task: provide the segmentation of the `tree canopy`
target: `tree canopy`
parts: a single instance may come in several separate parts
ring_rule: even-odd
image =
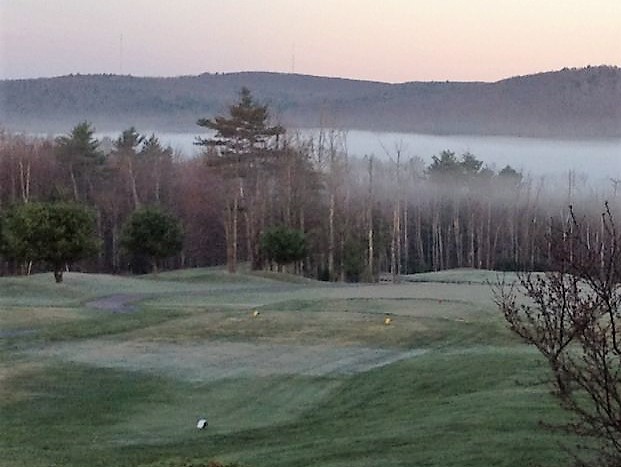
[[[169,214],[157,208],[147,207],[134,211],[125,225],[122,232],[121,243],[124,249],[129,253],[135,256],[145,256],[150,260],[153,270],[157,272],[157,261],[174,255],[181,251],[183,244],[183,233],[179,221]]]
[[[70,177],[72,186],[74,201],[79,201],[88,196],[93,184],[94,169],[101,166],[105,162],[105,157],[99,148],[99,142],[94,136],[95,130],[90,123],[84,121],[75,126],[69,134],[56,138],[57,150],[57,156],[61,165],[65,167]]]
[[[197,138],[196,144],[201,146],[222,147],[221,156],[248,154],[258,149],[264,149],[271,138],[281,135],[286,131],[280,126],[269,126],[269,114],[267,106],[258,104],[254,99],[249,89],[243,87],[240,92],[238,102],[229,107],[229,116],[217,116],[212,119],[202,118],[197,121],[198,125],[217,132],[213,138]]]
[[[426,170],[431,179],[438,182],[471,181],[479,175],[483,175],[488,172],[483,167],[483,161],[479,160],[473,154],[466,152],[459,159],[453,151],[444,150],[438,155],[432,155],[432,162]]]
[[[306,240],[303,232],[282,226],[278,226],[267,230],[263,234],[261,238],[261,243],[262,249],[268,260],[272,261],[281,266],[302,260],[306,254]]]
[[[48,264],[53,270],[56,282],[63,282],[63,271],[67,265],[94,254],[97,250],[97,242],[94,236],[94,217],[92,212],[83,206],[69,203],[28,203],[15,206],[6,213],[2,226],[2,239],[4,255],[23,262],[39,261]]]

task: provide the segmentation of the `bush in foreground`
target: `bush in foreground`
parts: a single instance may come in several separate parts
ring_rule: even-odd
[[[603,214],[600,232],[592,232],[574,218],[554,241],[556,264],[554,270],[543,274],[526,274],[520,276],[521,291],[531,300],[524,302],[513,287],[501,287],[496,290],[496,300],[511,329],[525,341],[537,348],[549,366],[554,395],[560,402],[561,406],[574,416],[575,421],[565,427],[571,433],[584,437],[586,456],[576,453],[576,466],[618,467],[621,463],[621,236],[617,230],[613,217],[607,206]]]

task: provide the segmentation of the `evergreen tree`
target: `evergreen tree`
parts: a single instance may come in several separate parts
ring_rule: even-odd
[[[277,154],[276,148],[279,136],[283,135],[285,131],[281,126],[270,126],[268,107],[257,103],[247,88],[241,88],[238,103],[229,106],[229,116],[217,116],[213,119],[201,118],[196,123],[201,126],[216,132],[213,138],[197,138],[196,144],[210,149],[206,153],[208,163],[219,170],[223,176],[229,180],[224,222],[227,247],[227,268],[230,273],[236,272],[238,241],[239,212],[243,209],[246,226],[247,252],[250,261],[254,263],[252,255],[254,250],[253,239],[254,214],[251,210],[249,196],[245,180],[252,176],[255,183],[254,191],[255,195],[260,189],[258,182],[258,174],[260,167]]]
[[[16,206],[8,211],[3,222],[2,236],[5,256],[24,262],[42,261],[52,268],[56,282],[60,283],[63,279],[63,271],[69,264],[92,255],[97,251],[97,242],[94,237],[94,217],[91,211],[82,206],[68,203],[29,203]]]
[[[267,230],[261,237],[262,250],[268,259],[278,264],[280,269],[284,265],[305,259],[306,251],[306,242],[304,233],[298,230],[279,226]]]
[[[99,149],[99,141],[94,138],[94,129],[91,124],[85,121],[80,123],[74,127],[69,135],[61,136],[56,139],[57,147],[57,155],[60,165],[66,168],[71,181],[74,201],[78,202],[89,199],[92,195],[94,179],[96,175],[96,170],[102,166],[105,161],[105,157]]]
[[[157,273],[158,261],[174,255],[181,251],[183,244],[183,235],[181,227],[176,218],[159,209],[150,207],[138,210],[133,213],[123,229],[121,240],[122,247],[136,259],[143,257],[149,258],[153,271]]]
[[[133,126],[128,129],[124,130],[118,139],[114,143],[114,148],[113,155],[118,161],[119,168],[126,174],[127,184],[128,191],[131,193],[132,204],[134,209],[138,209],[141,205],[137,187],[135,169],[135,161],[141,146],[146,138],[139,134]]]
[[[213,130],[217,134],[212,138],[205,138],[197,137],[196,145],[218,147],[222,148],[218,153],[219,157],[234,163],[241,162],[243,157],[257,156],[259,151],[267,147],[272,138],[284,134],[285,130],[280,126],[269,126],[269,116],[268,107],[257,103],[248,89],[244,87],[240,91],[238,103],[229,106],[229,116],[217,116],[213,119],[202,118],[197,121],[197,125]]]

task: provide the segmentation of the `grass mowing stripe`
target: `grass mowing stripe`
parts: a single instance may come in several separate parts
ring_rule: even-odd
[[[532,356],[527,354],[491,356],[484,355],[464,356],[453,362],[441,355],[428,354],[418,358],[345,379],[317,404],[293,421],[248,429],[242,428],[226,433],[217,432],[195,435],[173,444],[151,447],[163,459],[172,452],[176,456],[187,452],[200,459],[217,458],[243,461],[254,466],[286,467],[310,465],[333,466],[349,465],[372,466],[380,464],[387,466],[408,465],[489,467],[493,466],[540,465],[548,467],[563,465],[567,460],[557,445],[566,436],[544,430],[538,424],[540,417],[561,422],[563,416],[546,392],[516,389],[512,381],[533,370]],[[232,383],[238,387],[227,403],[237,403],[253,410],[247,398],[252,396],[249,386],[253,380],[234,380],[220,388],[230,392]],[[129,455],[135,455],[140,446],[128,446],[121,448]],[[243,411],[231,412],[231,418],[243,420]],[[257,400],[254,410],[260,410],[261,402]]]
[[[244,459],[257,465],[380,465],[486,466],[499,465],[504,466],[527,465],[536,462],[552,467],[567,460],[554,443],[563,439],[563,435],[546,432],[538,426],[539,417],[561,421],[563,416],[546,393],[533,394],[528,391],[507,391],[512,385],[512,380],[522,372],[531,369],[530,356],[497,358],[478,356],[453,362],[428,354],[422,357],[353,377],[336,391],[330,399],[289,429],[271,433],[287,450],[281,451],[270,443],[271,449],[265,447],[259,452],[249,452]],[[390,462],[395,450],[401,452]]]
[[[198,386],[112,370],[96,369],[80,365],[49,366],[38,374],[10,383],[31,393],[32,399],[2,406],[2,427],[6,453],[15,457],[14,446],[23,446],[22,459],[32,459],[34,466],[42,457],[66,466],[102,465],[134,466],[180,456],[240,460],[254,466],[348,465],[386,465],[473,466],[477,467],[527,465],[536,461],[545,466],[561,465],[562,455],[553,445],[558,436],[541,430],[536,421],[544,414],[560,420],[561,416],[545,393],[516,390],[511,381],[533,370],[531,354],[495,354],[448,356],[440,354],[429,354],[338,381],[312,378],[234,380]],[[318,399],[292,418],[281,418],[274,410],[278,405],[308,399],[303,392],[315,384],[328,385]],[[211,431],[197,432],[193,426],[195,416],[209,409],[214,410]]]
[[[17,375],[7,382],[14,390],[26,393],[28,397],[19,401],[1,405],[0,430],[3,434],[3,444],[0,450],[12,453],[19,446],[21,459],[31,462],[46,458],[51,465],[97,465],[97,459],[112,448],[102,435],[112,423],[116,423],[129,417],[138,401],[159,400],[170,396],[170,389],[165,382],[112,370],[91,368],[81,365],[49,365],[25,375]],[[0,458],[8,459],[1,451]]]

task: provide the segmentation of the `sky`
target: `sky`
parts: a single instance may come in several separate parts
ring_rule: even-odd
[[[389,82],[422,81],[494,81],[508,77],[564,68],[604,64],[621,65],[621,0],[0,0],[0,79],[10,79],[57,76],[73,73],[109,73],[139,76],[172,76],[219,72],[258,71],[288,72]]]

